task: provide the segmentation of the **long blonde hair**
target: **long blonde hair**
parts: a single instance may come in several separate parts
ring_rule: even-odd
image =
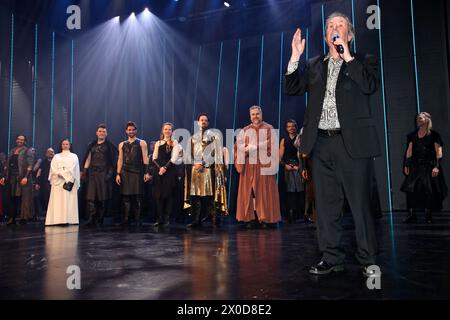
[[[163,131],[165,126],[171,126],[172,131],[174,127],[174,125],[173,124],[169,122],[165,122],[162,126],[161,130],[160,139],[162,141],[164,141],[164,135]],[[173,143],[172,136],[170,136],[168,142],[167,140],[167,145],[171,148],[173,147]]]
[[[431,115],[429,113],[425,112],[421,112],[417,115],[416,119],[421,116],[424,116],[427,120],[427,134],[430,134],[431,132],[432,126],[432,122]]]

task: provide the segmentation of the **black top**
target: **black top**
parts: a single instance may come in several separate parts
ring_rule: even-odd
[[[9,162],[9,171],[11,175],[15,175],[15,176],[19,174],[18,156],[18,154],[13,154]]]
[[[40,176],[38,178],[38,184],[40,185],[44,185],[45,183],[49,183],[48,179],[49,175],[51,160],[49,161],[48,159],[44,159],[41,164],[40,168],[41,172]]]
[[[91,147],[90,152],[91,156],[91,160],[90,167],[92,167],[105,168],[108,164],[108,154],[107,156],[108,150],[107,145],[106,143],[102,143],[100,144],[96,144]]]
[[[172,145],[171,147],[167,142],[159,145],[158,150],[158,157],[153,162],[157,165],[158,169],[160,167],[164,167],[168,168],[170,166],[171,162],[170,163],[171,158],[171,154],[173,149]]]
[[[126,141],[124,142],[122,147],[123,159],[123,170],[131,172],[141,172],[143,169],[143,159],[142,150],[140,144],[140,139],[136,139],[133,143]]]
[[[292,140],[289,136],[284,139],[284,145],[285,149],[282,160],[283,163],[286,164],[298,165],[299,163],[298,157],[297,154],[297,149],[294,145],[294,143],[296,138],[295,136]]]
[[[443,142],[438,132],[431,130],[430,134],[426,135],[420,139],[418,135],[418,130],[416,130],[408,135],[407,140],[408,146],[411,141],[412,143],[412,160],[415,161],[436,161],[436,156],[435,143],[436,143],[443,147]]]

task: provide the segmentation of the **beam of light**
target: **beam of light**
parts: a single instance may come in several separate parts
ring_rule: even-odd
[[[35,24],[35,38],[34,59],[34,65],[33,86],[33,115],[32,136],[32,145],[35,146],[35,142],[36,122],[36,106],[37,102],[36,98],[37,94],[37,81],[38,59],[38,24]]]
[[[230,4],[229,3],[225,1],[224,4],[225,7],[230,7]]]
[[[8,153],[11,148],[11,126],[12,116],[13,94],[13,74],[14,68],[13,70],[14,60],[14,14],[12,14],[11,19],[11,27],[10,58],[10,78],[9,99],[9,104],[8,125]]]
[[[51,62],[51,97],[50,118],[50,146],[53,146],[53,136],[54,116],[54,95],[55,75],[55,32],[52,32],[52,41]]]
[[[395,255],[395,244],[393,222],[393,218],[392,193],[391,195],[392,189],[391,178],[390,159],[389,146],[388,127],[387,118],[386,99],[385,92],[384,73],[383,50],[382,40],[381,27],[378,30],[379,44],[380,58],[381,74],[382,96],[384,124],[385,143],[386,163],[387,178],[388,184],[387,186],[388,190],[388,201],[390,217],[390,226],[391,240],[393,252]],[[378,12],[378,20],[381,25],[380,14],[380,10]],[[377,0],[377,5],[379,9],[381,7],[379,2],[381,1]]]
[[[414,13],[414,9],[413,0],[410,0],[411,20],[412,26],[413,53],[414,61],[415,81],[416,93],[417,109],[417,113],[421,112],[420,104],[419,83],[418,77],[417,58],[416,45],[415,28]]]
[[[143,12],[145,14],[150,14],[150,11],[148,7],[146,7]]]

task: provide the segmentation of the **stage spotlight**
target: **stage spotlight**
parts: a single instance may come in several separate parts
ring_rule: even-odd
[[[135,18],[136,17],[135,12],[132,12],[130,16],[131,18]]]
[[[224,6],[229,7],[230,7],[230,4],[229,3],[225,1],[224,4]]]
[[[146,7],[143,12],[147,14],[151,12],[150,11],[148,7]]]

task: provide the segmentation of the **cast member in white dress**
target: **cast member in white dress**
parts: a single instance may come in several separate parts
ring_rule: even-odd
[[[55,155],[52,161],[49,175],[49,179],[51,186],[51,191],[45,225],[72,224],[79,224],[78,205],[78,200],[77,193],[80,186],[80,176],[79,161],[77,155],[70,151],[71,143],[68,139],[62,141],[61,146],[62,152]],[[74,184],[71,191],[68,191],[62,187],[67,182],[73,182]]]

